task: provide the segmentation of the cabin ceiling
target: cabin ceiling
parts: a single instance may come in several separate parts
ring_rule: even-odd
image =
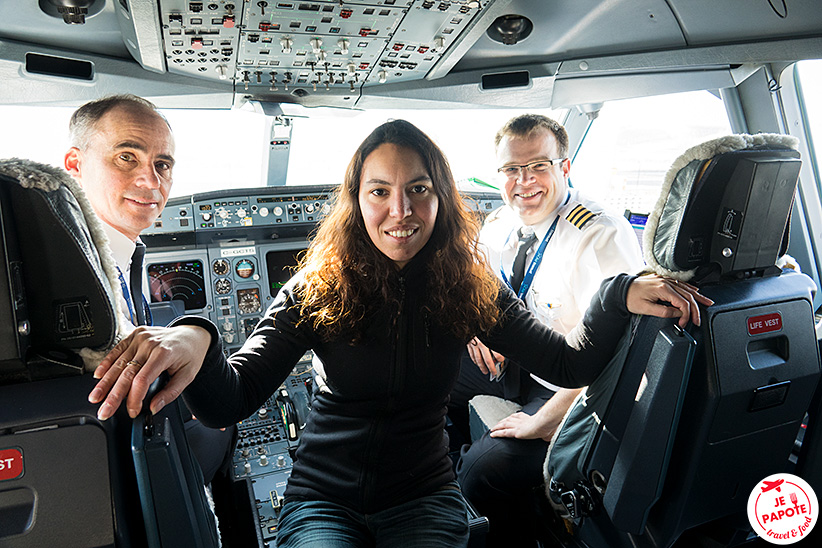
[[[16,2],[0,1],[0,76],[4,80],[0,101],[13,104],[77,104],[104,93],[132,91],[154,98],[161,106],[228,108],[249,99],[352,108],[470,106],[565,106],[637,95],[733,86],[749,72],[738,67],[822,57],[822,11],[817,0],[395,0],[287,2],[246,0],[35,0]],[[530,34],[510,45],[493,40],[504,30],[530,27]],[[76,24],[67,24],[57,8],[70,5],[85,7],[89,13],[66,13]]]

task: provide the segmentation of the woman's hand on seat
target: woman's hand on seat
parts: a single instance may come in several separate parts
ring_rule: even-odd
[[[653,275],[637,277],[629,287],[626,299],[626,305],[629,311],[634,314],[650,315],[666,318],[679,318],[678,323],[683,329],[690,320],[696,325],[700,325],[700,315],[698,303],[707,306],[714,304],[712,300],[699,293],[696,287],[688,283]]]

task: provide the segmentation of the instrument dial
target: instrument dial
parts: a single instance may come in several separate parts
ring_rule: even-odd
[[[221,278],[216,280],[215,285],[215,292],[218,294],[227,294],[231,292],[232,288],[232,284],[230,279],[226,278]]]
[[[239,277],[244,279],[249,278],[254,275],[256,270],[255,266],[253,262],[247,259],[242,259],[236,263],[235,268],[235,272]]]
[[[242,289],[237,291],[238,302],[237,306],[240,313],[245,314],[258,313],[261,309],[261,304],[259,292],[258,288],[253,288],[249,289]]]
[[[213,264],[213,272],[219,276],[225,276],[229,271],[229,264],[227,260],[223,259],[217,259]]]

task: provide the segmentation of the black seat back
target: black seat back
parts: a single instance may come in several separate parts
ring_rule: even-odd
[[[813,281],[796,272],[782,273],[775,263],[787,243],[785,236],[799,169],[798,155],[783,136],[733,136],[694,147],[674,164],[655,212],[649,218],[645,244],[646,260],[657,272],[700,283],[700,290],[716,303],[702,310],[702,326],[682,333],[662,319],[642,318],[624,362],[608,365],[615,384],[612,396],[591,411],[597,416],[576,466],[577,480],[569,484],[553,476],[553,501],[560,507],[575,503],[576,515],[564,514],[577,539],[590,546],[667,546],[698,528],[747,528],[746,507],[748,495],[765,476],[787,469],[793,443],[821,372],[813,323]],[[548,473],[558,470],[551,450],[546,464]],[[563,438],[567,420],[554,444]]]
[[[115,336],[115,302],[103,264],[108,260],[110,270],[113,266],[108,257],[101,257],[97,250],[100,240],[99,231],[92,236],[86,218],[90,207],[82,194],[72,191],[78,187],[65,173],[52,167],[21,160],[7,160],[0,163],[0,224],[2,243],[0,250],[0,383],[82,373],[82,364],[77,353],[84,348],[103,350],[112,346]]]
[[[75,547],[187,546],[209,548],[219,545],[216,524],[205,495],[202,474],[186,443],[183,421],[176,401],[168,405],[155,418],[143,412],[136,420],[129,419],[123,407],[107,422],[96,419],[97,407],[86,400],[96,381],[89,372],[114,343],[120,317],[113,287],[117,287],[115,266],[105,245],[101,227],[81,189],[61,170],[21,160],[0,161],[0,396],[0,547],[29,548],[48,546]]]

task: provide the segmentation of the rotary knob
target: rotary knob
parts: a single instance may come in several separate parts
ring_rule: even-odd
[[[278,206],[277,206],[273,209],[273,213],[277,216],[281,216],[283,214],[283,210],[282,207]]]
[[[259,209],[259,215],[263,217],[264,217],[268,216],[269,212],[269,210],[267,207],[263,207]]]

